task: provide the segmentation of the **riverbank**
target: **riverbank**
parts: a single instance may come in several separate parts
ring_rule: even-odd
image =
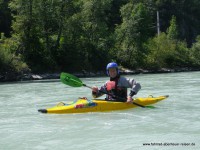
[[[31,73],[31,72],[23,74],[24,73],[19,74],[12,72],[14,73],[7,73],[1,74],[0,72],[0,82],[5,82],[20,81],[37,80],[55,79],[59,79],[60,77],[60,72],[54,73]],[[200,68],[189,68],[185,67],[187,68],[176,68],[172,69],[168,68],[164,68],[157,70],[153,70],[139,69],[135,70],[125,69],[120,69],[120,73],[123,75],[127,75],[142,74],[149,74],[166,73],[184,72],[196,71],[200,71]],[[106,72],[102,71],[96,72],[90,72],[83,70],[85,71],[70,73],[78,77],[83,77],[81,78],[88,77],[97,77],[106,76]]]

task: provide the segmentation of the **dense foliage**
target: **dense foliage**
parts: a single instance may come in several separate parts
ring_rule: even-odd
[[[107,63],[111,61],[116,61],[121,65],[133,69],[139,68],[150,69],[157,69],[165,67],[171,68],[182,67],[200,67],[200,39],[198,35],[200,35],[200,1],[194,0],[153,0],[149,1],[143,0],[57,0],[0,0],[0,72],[4,73],[12,71],[19,73],[31,70],[34,72],[61,71],[75,71],[79,72],[83,70],[93,71],[104,70]],[[160,27],[161,33],[157,35],[157,11],[159,11]]]

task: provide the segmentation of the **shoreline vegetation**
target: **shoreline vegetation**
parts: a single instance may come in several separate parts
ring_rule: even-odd
[[[30,73],[32,72],[24,74],[17,75],[14,73],[4,75],[0,74],[0,82],[2,83],[6,82],[25,81],[43,80],[60,79],[60,73]],[[184,67],[186,68],[176,68],[172,69],[166,68],[162,68],[158,70],[153,70],[139,69],[135,70],[125,69],[120,69],[120,74],[123,75],[127,75],[146,74],[153,74],[170,73],[187,72],[200,71],[200,68],[190,68]],[[76,72],[70,73],[80,78],[95,77],[102,77],[107,76],[105,72],[105,71],[92,72],[88,72],[84,70],[81,72]]]
[[[0,1],[0,82],[52,79],[58,79],[61,72],[67,72],[79,77],[93,77],[106,76],[105,66],[110,62],[116,62],[120,67],[122,74],[135,74],[164,73],[194,71],[200,71],[200,2],[195,0],[174,2],[173,0],[163,1],[149,1],[143,0],[139,1],[133,0],[121,0],[117,1],[113,0],[100,1],[96,0],[84,1],[85,0],[67,1],[54,1],[50,0],[42,1],[30,1],[14,0]]]

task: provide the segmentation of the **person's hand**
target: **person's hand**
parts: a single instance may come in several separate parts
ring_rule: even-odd
[[[92,86],[92,91],[93,93],[97,93],[98,91],[98,87],[94,86],[93,88]]]
[[[133,100],[131,96],[128,96],[127,98],[127,102],[128,104],[132,104]]]

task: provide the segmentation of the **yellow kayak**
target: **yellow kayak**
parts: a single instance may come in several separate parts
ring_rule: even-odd
[[[58,114],[77,113],[96,112],[103,112],[108,111],[121,110],[133,108],[138,107],[138,106],[133,103],[134,104],[129,104],[122,102],[104,101],[106,100],[97,99],[89,100],[85,98],[81,98],[71,103],[66,104],[62,102],[59,103],[55,106],[51,108],[43,109],[39,109],[38,111],[42,113],[51,113]],[[153,104],[163,100],[167,98],[169,96],[167,95],[163,96],[155,97],[150,96],[145,98],[138,98],[134,99],[134,102],[143,106],[145,106]]]

